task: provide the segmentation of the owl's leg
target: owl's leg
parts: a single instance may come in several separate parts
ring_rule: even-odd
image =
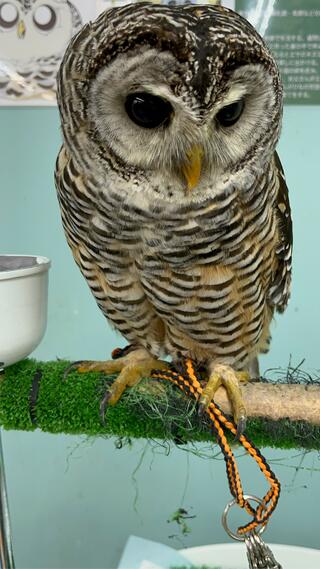
[[[237,426],[237,436],[239,437],[245,430],[247,414],[240,387],[240,382],[246,382],[250,380],[250,373],[245,371],[235,371],[231,366],[222,364],[209,364],[209,379],[204,389],[199,403],[200,407],[200,411],[204,411],[213,399],[218,388],[222,385],[225,387],[232,406],[234,419]]]
[[[85,373],[93,371],[99,371],[108,374],[113,374],[119,372],[118,376],[107,390],[100,404],[100,413],[103,418],[106,405],[115,405],[127,387],[132,387],[139,383],[142,378],[149,377],[153,369],[163,369],[168,367],[167,363],[152,357],[146,349],[142,348],[136,348],[131,350],[125,355],[112,360],[102,361],[86,361],[76,362],[68,368],[67,373],[72,369],[74,369],[81,373]]]

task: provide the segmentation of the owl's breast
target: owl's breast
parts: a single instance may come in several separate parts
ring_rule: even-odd
[[[241,196],[236,190],[197,203],[191,201],[175,205],[147,200],[145,195],[128,197],[128,192],[95,190],[79,182],[71,186],[65,171],[60,185],[65,191],[59,194],[65,228],[76,258],[102,310],[130,341],[146,341],[153,334],[157,335],[157,346],[161,343],[169,354],[183,352],[200,359],[209,355],[240,366],[258,351],[267,338],[271,312],[268,307],[267,296],[271,280],[278,236],[274,211],[264,185],[257,185]],[[165,334],[160,343],[159,329]]]
[[[198,204],[191,203],[187,206],[180,206],[176,208],[154,210],[152,219],[145,224],[141,232],[141,255],[139,261],[145,273],[151,275],[167,268],[180,271],[190,271],[197,265],[210,265],[219,263],[225,258],[225,252],[221,245],[221,238],[228,233],[230,224],[235,216],[230,199],[227,207],[219,208],[210,199]],[[238,225],[241,226],[241,218],[238,218]]]
[[[268,306],[267,297],[272,276],[278,233],[273,209],[262,197],[260,206],[257,197],[253,207],[235,207],[235,203],[229,203],[229,208],[210,204],[202,210],[189,212],[180,218],[172,225],[166,220],[143,234],[143,243],[138,256],[139,277],[149,300],[166,323],[167,350],[172,354],[179,352],[193,354],[197,360],[209,354],[240,367],[251,357],[266,347],[272,313]]]

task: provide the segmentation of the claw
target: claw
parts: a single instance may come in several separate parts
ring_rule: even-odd
[[[103,426],[105,426],[105,414],[106,408],[108,404],[111,394],[109,390],[107,390],[104,395],[100,403],[99,408],[99,413],[101,421]]]
[[[199,417],[203,417],[205,414],[209,406],[210,402],[210,400],[205,396],[203,394],[200,398],[198,405],[198,415]]]
[[[241,436],[244,434],[246,427],[247,422],[247,418],[245,415],[241,415],[238,419],[237,424],[237,432],[235,437],[235,441],[239,441]]]
[[[219,364],[211,364],[209,379],[200,400],[199,410],[199,414],[202,414],[207,410],[210,403],[214,398],[216,392],[220,385],[224,386],[226,390],[233,409],[234,420],[237,426],[236,440],[238,440],[245,431],[246,423],[246,412],[239,383],[248,381],[249,377],[247,372],[236,372],[229,365]]]
[[[202,418],[205,414],[206,410],[206,406],[200,403],[199,402],[198,409],[198,417]]]
[[[86,363],[86,360],[79,360],[73,362],[69,365],[67,367],[64,371],[63,376],[63,380],[66,380],[67,376],[74,370],[77,370],[81,364]]]
[[[151,370],[157,366],[162,369],[167,367],[166,362],[154,359],[144,348],[136,349],[131,345],[119,351],[119,350],[114,351],[112,355],[114,359],[105,361],[94,361],[82,360],[76,361],[71,364],[65,369],[63,378],[65,379],[71,371],[76,370],[80,373],[101,372],[108,375],[112,375],[117,374],[117,376],[104,394],[99,406],[99,414],[103,424],[105,423],[104,417],[107,405],[115,405],[122,395],[126,388],[135,386],[144,377],[149,377]]]

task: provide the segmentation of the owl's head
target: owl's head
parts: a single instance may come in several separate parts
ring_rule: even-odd
[[[75,8],[66,0],[8,0],[0,2],[0,50],[2,58],[21,61],[35,58],[52,56],[52,54],[62,52],[65,46],[75,32],[79,27],[75,26]]]
[[[80,76],[86,65],[87,80],[82,86],[83,115],[89,123],[88,133],[91,139],[130,166],[147,171],[156,171],[165,178],[168,174],[190,188],[241,169],[249,164],[261,164],[270,157],[278,138],[282,107],[282,89],[276,64],[263,40],[245,19],[228,9],[211,6],[164,6],[144,3],[111,10],[105,13],[90,27],[78,36],[65,59],[66,71],[61,73],[60,99],[64,97],[63,105],[67,105],[68,93],[62,83],[72,81],[72,74]],[[73,98],[72,105],[75,111],[76,106]]]

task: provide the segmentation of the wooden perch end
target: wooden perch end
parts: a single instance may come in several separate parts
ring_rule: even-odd
[[[113,378],[96,372],[83,374],[72,372],[64,381],[63,374],[69,361],[39,362],[29,359],[7,368],[1,377],[0,388],[0,425],[6,429],[25,430],[39,429],[52,433],[86,434],[92,436],[114,436],[128,439],[133,438],[158,439],[183,443],[214,440],[208,420],[199,417],[196,402],[187,397],[174,386],[164,381],[146,379],[133,389],[128,389],[116,406],[107,408],[104,424],[99,414],[99,406],[105,392]],[[266,447],[320,449],[320,384],[295,384],[250,382],[242,387],[249,418],[246,434],[259,447]],[[219,388],[215,400],[226,413],[232,413],[224,388]]]
[[[320,385],[263,383],[257,382],[250,382],[241,387],[247,411],[248,417],[263,417],[273,421],[277,421],[284,418],[288,418],[292,421],[305,421],[314,425],[320,425]],[[228,399],[224,388],[220,388],[216,394],[215,400],[225,413],[230,414],[231,410],[230,403]]]

